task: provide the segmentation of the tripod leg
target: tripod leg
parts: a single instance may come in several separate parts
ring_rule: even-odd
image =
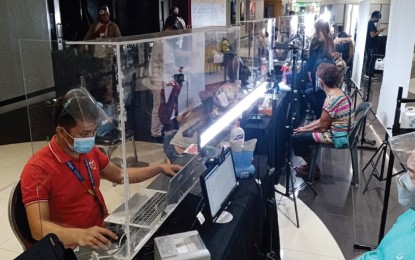
[[[297,227],[298,228],[300,227],[299,222],[298,211],[297,207],[295,191],[294,187],[294,183],[293,179],[294,177],[292,176],[290,164],[288,164],[286,168],[286,177],[288,181],[288,178],[291,182],[291,191],[293,198],[293,203],[294,203],[296,219]],[[289,189],[289,186],[286,187]]]
[[[378,164],[381,157],[383,158],[382,162],[381,171],[382,173],[383,171],[384,160],[384,156],[386,152],[386,145],[380,150],[378,151],[382,151],[381,152],[374,163],[373,162],[373,156],[371,159],[367,164],[372,163],[372,167],[373,167],[372,171],[370,174],[369,178],[366,183],[365,187],[362,194],[365,194],[368,188],[368,186],[372,178],[377,172],[377,168],[376,168]]]
[[[264,252],[263,256],[268,260],[280,260],[280,239],[278,229],[279,231],[279,225],[277,220],[278,218],[277,214],[275,194],[274,187],[274,181],[276,173],[274,169],[271,169],[269,176],[269,182],[267,190],[266,220],[267,226],[270,229],[264,229],[263,239],[264,239],[262,252]]]
[[[370,175],[370,176],[367,182],[366,183],[365,187],[362,194],[365,194],[368,188],[368,186],[373,176],[373,171]]]
[[[384,146],[387,144],[383,143],[382,143],[373,155],[366,164],[362,170],[363,173],[366,169],[377,155],[378,153],[382,151],[383,153]]]

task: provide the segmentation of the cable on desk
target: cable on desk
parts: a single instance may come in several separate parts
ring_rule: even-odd
[[[205,203],[203,197],[204,196],[200,196],[200,199],[198,204],[196,208],[194,214],[195,212],[195,219],[189,229],[190,231],[194,226],[195,224],[198,219],[197,216],[198,212],[200,212],[204,209],[205,205]],[[199,208],[200,206],[200,210]]]

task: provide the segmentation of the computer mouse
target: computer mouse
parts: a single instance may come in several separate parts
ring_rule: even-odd
[[[123,238],[124,240],[125,235],[124,228],[123,230],[122,226],[115,225],[112,225],[105,227],[117,235],[118,238],[116,239],[111,238],[113,237],[105,236],[105,237],[113,243],[119,243]]]

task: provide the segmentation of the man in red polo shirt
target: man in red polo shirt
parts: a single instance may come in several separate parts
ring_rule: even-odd
[[[21,176],[21,183],[23,198],[31,231],[33,238],[39,240],[48,233],[55,233],[67,247],[85,246],[94,249],[107,249],[111,244],[108,238],[117,239],[116,234],[103,227],[103,220],[108,214],[104,199],[100,190],[100,182],[101,178],[105,179],[114,183],[123,183],[122,169],[110,162],[107,156],[95,147],[94,137],[98,125],[105,117],[105,113],[85,89],[73,89],[67,93],[62,102],[62,108],[56,120],[56,133],[47,146],[35,153],[25,166]],[[174,175],[176,171],[180,170],[180,166],[176,165],[161,164],[142,168],[127,168],[129,183],[141,182],[162,172],[169,175]]]

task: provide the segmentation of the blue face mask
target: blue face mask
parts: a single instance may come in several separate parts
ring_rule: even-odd
[[[408,208],[411,208],[415,210],[415,187],[412,182],[410,176],[408,172],[406,172],[398,178],[397,182],[398,190],[398,200],[400,204]]]
[[[91,137],[79,138],[74,138],[74,141],[73,150],[80,154],[86,153],[90,151],[95,145],[95,136]]]
[[[74,141],[74,143],[75,144],[71,145],[65,140],[68,144],[70,149],[75,152],[81,154],[89,152],[95,145],[95,134],[91,137],[85,137],[81,138],[77,137],[73,137],[68,133],[65,131]]]

